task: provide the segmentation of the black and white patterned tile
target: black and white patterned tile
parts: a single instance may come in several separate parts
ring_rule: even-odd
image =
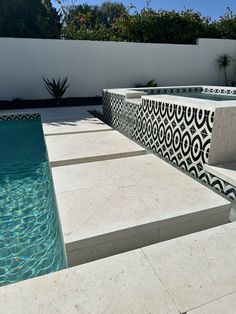
[[[40,119],[40,114],[38,113],[31,113],[27,114],[14,114],[0,115],[0,122],[10,121],[12,120],[16,121],[21,120],[29,120]]]
[[[220,87],[216,87],[206,86],[207,87],[203,87],[202,90],[203,93],[220,94],[231,95],[236,95],[236,89],[229,88],[225,87],[224,88]]]
[[[203,170],[204,166],[208,161],[214,118],[214,110],[204,110],[200,108],[189,107],[188,105],[182,105],[157,101],[143,98],[141,105],[135,105],[126,101],[124,96],[118,96],[114,94],[104,95],[104,114],[108,123],[112,126],[120,130],[129,136],[183,170],[189,173],[194,177],[211,186],[231,200],[236,199],[236,187],[235,187]],[[204,88],[193,87],[184,89],[171,89],[172,93],[195,92],[204,91]],[[168,93],[171,91],[167,88],[161,89],[149,89],[148,92],[154,93]],[[213,88],[210,92],[220,93],[222,89]]]
[[[191,86],[187,87],[183,87],[171,88],[173,87],[165,88],[161,88],[159,87],[155,88],[143,89],[143,91],[148,92],[146,93],[151,95],[164,94],[170,94],[187,93],[200,92],[202,91],[202,87],[198,87]]]

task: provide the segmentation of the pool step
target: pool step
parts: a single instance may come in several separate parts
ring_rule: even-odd
[[[52,168],[53,176],[68,258],[70,267],[123,252],[209,228],[229,222],[229,213],[231,204],[223,198],[153,154],[147,155],[60,167]]]
[[[231,204],[221,197],[159,158],[151,154],[146,154],[146,150],[141,147],[116,131],[104,132],[100,129],[109,128],[101,121],[84,112],[77,122],[60,121],[59,125],[53,123],[47,126],[47,134],[55,134],[46,137],[50,161],[53,167],[52,169],[66,247],[70,266],[76,265],[145,246],[216,226],[228,222]],[[90,131],[77,134],[65,134],[72,131]],[[64,135],[54,135],[63,129]],[[100,132],[89,132],[98,130]]]
[[[116,131],[109,132],[105,131],[98,132],[88,132],[81,134],[76,133],[72,134],[54,135],[46,136],[46,141],[50,163],[52,167],[63,165],[68,165],[78,163],[95,161],[133,156],[147,153],[146,150],[137,144],[127,138]]]
[[[226,225],[150,246],[97,261],[18,283],[7,286],[1,288],[0,299],[2,313],[10,314],[39,313],[88,313],[92,314],[111,313],[117,314],[124,313],[139,313],[146,314],[150,313],[177,314],[181,313],[198,314],[210,314],[235,313],[236,297],[236,244],[235,240],[236,234],[236,223]]]

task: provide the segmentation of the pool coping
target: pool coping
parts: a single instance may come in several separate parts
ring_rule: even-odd
[[[29,120],[41,119],[41,117],[40,113],[33,113],[28,112],[30,113],[17,113],[1,114],[0,112],[0,122],[11,121]]]
[[[170,102],[178,104],[184,106],[186,105],[186,97],[182,95],[178,97],[178,93],[198,92],[209,93],[213,95],[218,95],[220,94],[225,96],[230,95],[236,96],[236,87],[228,87],[204,85],[197,85],[189,86],[185,86],[174,86],[156,87],[134,88],[112,89],[104,89],[103,93],[107,92],[114,96],[119,96],[124,97],[126,102],[132,103],[134,98],[136,101],[134,104],[137,104],[137,99],[139,99],[139,105],[142,105],[142,99],[153,100],[163,102]],[[192,98],[188,97],[187,101],[189,105],[196,108],[209,109],[213,110],[217,108],[236,107],[236,100],[215,101],[206,99]],[[174,95],[170,95],[173,91]]]

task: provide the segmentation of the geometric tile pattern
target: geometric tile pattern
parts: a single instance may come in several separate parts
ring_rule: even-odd
[[[133,137],[138,141],[147,147],[156,152],[171,162],[189,172],[199,171],[208,160],[214,117],[214,111],[199,109],[182,105],[178,105],[169,103],[159,102],[152,100],[143,99],[142,104],[139,109],[137,115],[137,121],[136,130]]]
[[[209,173],[203,169],[204,164],[208,162],[209,152],[214,119],[214,110],[204,110],[200,108],[189,107],[188,105],[160,102],[156,100],[142,99],[142,104],[136,105],[128,102],[123,95],[118,95],[104,90],[103,99],[103,108],[104,118],[107,123],[163,157],[176,166],[189,173],[194,177],[209,185],[232,200],[236,199],[236,188],[228,183]],[[227,93],[230,90],[226,88],[218,88],[210,89],[207,87],[190,87],[186,88],[173,88],[143,89],[143,91],[153,94],[195,92]]]
[[[40,119],[40,114],[38,113],[33,113],[31,114],[16,114],[4,115],[0,116],[0,122],[8,121],[13,120],[29,120]]]
[[[159,94],[172,94],[181,93],[198,92],[202,92],[202,87],[194,87],[194,86],[192,87],[174,88],[155,88],[143,89],[143,91],[147,92],[147,93],[152,95]]]
[[[103,92],[103,110],[104,118],[106,122],[113,127],[118,129],[122,132],[126,134],[131,137],[133,137],[136,125],[136,119],[138,110],[138,106],[125,100],[126,97],[106,92]]]
[[[111,93],[104,91],[103,94],[103,109],[104,119],[109,122],[109,124],[116,128],[120,129],[121,118],[121,112],[123,107],[125,107],[125,98],[124,96]]]
[[[205,93],[219,94],[230,95],[234,95],[236,94],[236,90],[234,89],[230,89],[226,87],[224,88],[210,87],[208,86],[204,87],[203,85],[202,90],[202,92]]]
[[[220,88],[215,87],[203,86],[202,87],[196,86],[191,86],[191,87],[171,88],[150,88],[146,89],[144,88],[139,90],[147,92],[147,94],[153,95],[158,94],[170,94],[195,92],[199,92],[217,94],[234,95],[236,94],[236,90],[225,87],[218,87]]]
[[[212,187],[217,191],[222,194],[226,196],[227,198],[231,200],[235,200],[236,198],[236,187],[217,177],[208,172],[204,171],[206,172],[200,178],[203,182]]]

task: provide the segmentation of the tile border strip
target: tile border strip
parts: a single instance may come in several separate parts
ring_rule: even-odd
[[[41,117],[39,113],[29,113],[25,114],[10,114],[0,115],[0,122],[13,121],[27,120],[31,120],[40,119]]]

